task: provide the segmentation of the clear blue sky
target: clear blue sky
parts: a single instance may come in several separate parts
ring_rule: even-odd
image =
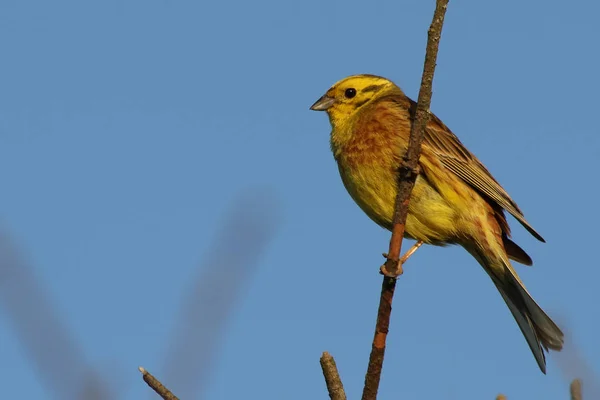
[[[167,355],[176,344],[181,308],[188,304],[207,330],[190,341],[188,355],[199,354],[199,342],[217,351],[204,398],[327,399],[318,359],[325,349],[335,356],[349,396],[360,396],[373,330],[381,279],[378,269],[390,235],[366,218],[343,189],[329,146],[329,125],[325,115],[307,110],[336,80],[355,73],[373,73],[391,78],[415,99],[420,81],[427,30],[435,1],[251,1],[129,0],[77,1],[5,0],[0,3],[0,218],[4,271],[10,263],[6,241],[14,243],[34,276],[21,280],[5,272],[0,283],[0,365],[4,398],[66,398],[61,386],[78,378],[61,376],[59,365],[80,365],[59,351],[54,368],[36,369],[29,348],[52,352],[47,340],[54,325],[50,311],[65,325],[74,354],[106,378],[122,400],[152,398],[136,369],[140,364],[163,379],[169,372]],[[451,0],[438,59],[432,109],[486,165],[511,194],[548,243],[539,243],[512,220],[515,239],[534,257],[534,268],[516,267],[537,301],[560,322],[592,368],[600,372],[600,304],[598,256],[600,129],[597,116],[600,62],[597,2],[519,1],[491,2]],[[565,400],[572,367],[563,375],[557,353],[549,354],[548,375],[543,377],[510,313],[479,265],[461,248],[425,248],[412,257],[398,286],[381,391],[381,399],[492,399],[501,391],[513,399]],[[205,268],[224,270],[232,257],[243,257],[256,237],[229,231],[236,240],[207,262],[212,242],[236,197],[252,191],[261,207],[247,207],[274,234],[255,262],[218,280],[221,293],[239,292],[223,331],[208,333],[222,317],[207,314],[227,308],[219,300],[194,300],[188,295]],[[170,386],[184,399],[196,396],[174,381]],[[43,294],[24,284],[36,280]],[[54,386],[40,378],[55,373]]]

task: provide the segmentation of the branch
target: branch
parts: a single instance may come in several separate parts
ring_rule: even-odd
[[[180,400],[156,378],[146,370],[142,367],[139,367],[139,371],[142,373],[143,379],[162,399],[167,400]]]
[[[395,206],[391,239],[386,262],[382,267],[383,279],[375,333],[362,396],[362,400],[376,400],[380,381],[391,312],[391,307],[396,284],[396,278],[403,273],[400,261],[401,244],[404,235],[409,199],[419,171],[418,164],[425,127],[429,121],[430,115],[429,111],[432,93],[432,82],[435,69],[440,38],[448,0],[436,0],[436,7],[431,25],[428,32],[428,39],[424,67],[415,115],[411,130],[408,147],[399,171],[398,182],[398,191]]]
[[[573,400],[582,400],[582,383],[580,379],[575,379],[571,382],[570,387],[570,399]],[[499,394],[496,398],[496,400],[507,400],[506,396]]]
[[[334,359],[328,352],[324,352],[320,358],[320,362],[322,370],[326,383],[330,399],[333,400],[346,400],[346,396],[340,376]]]
[[[571,400],[582,400],[582,384],[581,380],[577,379],[576,379],[574,380],[573,380],[570,386],[570,396]]]

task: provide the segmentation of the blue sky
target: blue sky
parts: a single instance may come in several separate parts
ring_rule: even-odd
[[[4,277],[0,282],[0,366],[6,398],[73,398],[87,366],[109,381],[115,399],[153,398],[135,368],[141,364],[162,379],[182,398],[198,398],[198,389],[185,383],[183,358],[202,360],[201,392],[205,398],[323,398],[327,396],[318,361],[322,350],[334,354],[349,396],[360,396],[373,330],[381,279],[377,271],[390,236],[364,216],[343,189],[329,146],[329,125],[325,115],[307,110],[334,82],[350,74],[371,73],[389,77],[415,99],[420,81],[426,36],[435,1],[222,1],[131,0],[75,1],[5,0],[0,3],[0,223]],[[597,17],[600,7],[596,2],[522,1],[489,2],[453,0],[449,6],[438,59],[432,108],[504,185],[548,244],[540,244],[513,221],[514,237],[534,258],[534,268],[516,267],[537,301],[561,324],[589,367],[600,372],[600,321],[597,256],[600,137],[597,109],[600,86]],[[479,265],[463,249],[424,247],[410,260],[398,285],[380,399],[492,399],[500,391],[515,399],[567,399],[567,381],[580,371],[569,360],[575,350],[549,356],[547,377],[541,374],[513,318]],[[33,348],[47,355],[45,367],[34,362]],[[233,229],[226,221],[232,211],[236,222]],[[58,348],[52,337],[67,341]]]

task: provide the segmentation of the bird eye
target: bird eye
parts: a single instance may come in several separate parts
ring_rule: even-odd
[[[355,97],[356,93],[356,89],[352,88],[350,88],[345,90],[345,97],[349,99]]]

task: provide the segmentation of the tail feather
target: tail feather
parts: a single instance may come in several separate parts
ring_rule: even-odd
[[[476,258],[491,278],[506,303],[524,336],[542,372],[546,374],[546,363],[544,351],[553,350],[559,351],[563,348],[564,336],[561,330],[533,299],[524,286],[508,259],[508,255],[496,252],[496,258],[489,248],[485,250],[471,246],[464,247]]]
[[[502,280],[492,276],[493,280],[520,328],[542,372],[546,374],[546,368],[544,350],[548,351],[549,349],[559,351],[563,348],[564,336],[561,330],[533,299],[516,274],[513,268],[507,260],[505,260],[505,273]]]
[[[525,313],[524,315],[515,304],[502,289],[497,283],[497,288],[505,301],[512,314],[524,336],[536,360],[541,371],[546,375],[546,364],[545,355],[539,338],[536,332],[536,330],[530,318]]]
[[[514,242],[507,237],[504,233],[502,237],[504,247],[507,254],[509,258],[522,264],[529,266],[533,264],[531,257],[519,246]]]
[[[514,269],[511,267],[507,269],[510,280],[506,279],[519,291],[519,296],[523,301],[524,307],[533,323],[540,338],[542,345],[547,348],[558,351],[562,349],[564,342],[564,334],[554,322],[535,301],[518,278]]]

